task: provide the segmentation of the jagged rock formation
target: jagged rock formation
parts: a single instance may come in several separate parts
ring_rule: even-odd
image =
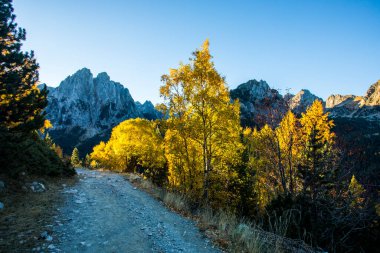
[[[380,120],[380,81],[379,81],[372,85],[371,85],[364,97],[360,96],[351,95],[347,95],[343,96],[338,94],[329,96],[326,102],[326,108],[330,113],[331,117],[359,118],[363,118],[369,120]]]
[[[295,95],[288,94],[281,96],[276,89],[271,89],[265,81],[250,80],[246,83],[240,85],[235,89],[230,90],[231,99],[239,99],[241,107],[241,121],[244,126],[261,126],[264,124],[276,125],[287,110],[291,109],[294,113],[299,115],[303,112],[316,100],[322,101],[327,111],[329,111],[332,118],[342,117],[349,118],[361,118],[367,120],[380,120],[380,80],[371,86],[364,97],[351,95],[341,96],[343,95],[331,95],[325,102],[319,97],[311,93],[309,90],[303,89]]]
[[[162,118],[162,113],[156,110],[154,106],[151,102],[151,101],[148,100],[143,103],[142,105],[141,103],[137,101],[135,104],[142,117],[147,119],[152,120],[160,118]]]
[[[341,107],[349,104],[354,101],[355,101],[358,106],[364,102],[363,97],[352,95],[343,95],[337,94],[335,95],[330,95],[326,101],[326,108]],[[356,108],[356,107],[357,106],[353,107]]]
[[[377,81],[377,82],[370,86],[370,87],[367,91],[365,98],[364,96],[366,106],[379,106],[380,104],[380,80]]]
[[[135,103],[128,90],[119,83],[111,81],[109,76],[105,73],[100,73],[95,79],[89,69],[84,68],[78,71],[74,75],[68,77],[56,88],[50,91],[48,98],[49,104],[46,110],[49,120],[53,123],[54,129],[64,129],[69,130],[74,127],[78,127],[82,128],[84,132],[81,136],[80,140],[92,137],[101,131],[107,129],[112,125],[114,125],[125,119],[140,116]]]
[[[107,140],[113,127],[125,119],[140,117],[150,119],[162,118],[162,114],[156,110],[150,100],[143,103],[134,101],[128,90],[119,83],[112,81],[106,72],[100,73],[94,78],[90,70],[85,68],[64,79],[57,88],[47,87],[49,91],[48,99],[49,103],[46,109],[48,119],[52,122],[54,127],[50,132],[55,142],[61,146],[68,155],[74,147],[78,147],[82,156],[87,153],[101,140]],[[241,121],[244,126],[256,126],[260,127],[267,123],[275,127],[289,108],[298,115],[303,112],[317,99],[324,101],[307,90],[302,90],[295,95],[287,94],[283,96],[275,89],[271,89],[265,81],[250,80],[231,90],[230,95],[232,100],[239,99],[241,107]],[[380,120],[380,80],[371,86],[364,97],[349,95],[345,96],[339,95],[331,95],[326,102],[326,108],[330,113],[331,117],[360,118],[371,120]]]
[[[251,80],[246,83],[241,84],[235,89],[233,89],[229,92],[232,100],[239,99],[241,111],[241,121],[243,125],[248,126],[261,126],[267,123],[273,125],[277,124],[283,115],[287,110],[285,101],[278,91],[270,88],[268,84],[264,81]]]
[[[303,89],[295,95],[290,98],[289,101],[289,107],[294,113],[299,114],[306,111],[307,108],[312,105],[315,100],[319,100],[323,102],[323,99],[320,98],[313,94],[308,90],[307,89]]]
[[[74,146],[78,146],[82,156],[91,150],[92,146],[102,139],[107,139],[111,130],[114,126],[128,118],[145,117],[152,119],[156,119],[159,115],[150,102],[146,102],[141,107],[139,103],[137,105],[131,96],[128,89],[123,86],[119,83],[111,80],[107,73],[100,73],[94,78],[90,70],[85,67],[67,78],[56,88],[49,87],[48,104],[46,109],[47,117],[52,123],[54,127],[50,132],[54,140],[63,148],[66,153],[70,153]]]

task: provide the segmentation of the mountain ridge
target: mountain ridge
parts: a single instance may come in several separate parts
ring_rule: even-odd
[[[107,139],[113,127],[127,119],[140,117],[152,120],[160,117],[160,113],[156,110],[151,102],[147,101],[143,104],[134,101],[128,89],[118,82],[112,81],[109,75],[105,72],[99,72],[95,78],[88,68],[83,68],[65,78],[56,88],[46,86],[49,91],[48,98],[48,105],[45,110],[47,114],[47,118],[51,121],[53,127],[49,132],[53,138],[64,150],[67,153],[71,151],[73,147],[86,145],[86,142],[92,139],[99,140]],[[81,148],[82,154],[87,153],[92,150]],[[70,136],[71,141],[66,140],[65,136]],[[42,83],[41,87],[47,85]]]
[[[53,127],[49,132],[55,141],[68,153],[75,147],[79,147],[82,156],[87,153],[91,152],[91,148],[100,141],[108,139],[113,127],[126,119],[139,117],[151,120],[162,118],[162,114],[154,108],[152,102],[148,100],[143,103],[134,100],[128,89],[118,82],[112,81],[109,75],[105,72],[100,72],[95,77],[88,68],[83,68],[65,78],[56,88],[41,83],[40,88],[46,86],[49,91],[48,99],[49,103],[46,109],[47,117],[52,123]],[[380,120],[380,80],[371,85],[365,96],[345,95],[336,94],[331,96],[325,101],[304,88],[295,95],[288,93],[282,96],[276,89],[270,88],[269,84],[263,80],[252,79],[230,90],[231,100],[239,99],[241,111],[241,121],[243,126],[255,126],[262,127],[265,123],[275,127],[289,109],[300,116],[316,99],[321,100],[332,118],[342,117],[347,118],[359,118],[367,120]]]
[[[296,114],[299,115],[304,112],[316,100],[320,100],[329,114],[331,118],[343,117],[348,118],[358,118],[368,120],[380,120],[380,80],[369,87],[365,96],[345,95],[336,94],[329,96],[326,101],[312,93],[306,89],[302,89],[295,95],[289,93],[282,95],[276,90],[269,87],[269,85],[263,80],[258,81],[254,79],[240,85],[230,91],[232,99],[239,99],[241,106],[241,121],[244,126],[261,126],[264,124],[276,125],[284,114],[290,109]]]

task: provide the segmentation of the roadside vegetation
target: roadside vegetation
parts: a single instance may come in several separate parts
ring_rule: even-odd
[[[322,252],[320,249],[314,248],[307,244],[301,240],[295,240],[284,237],[284,233],[290,221],[286,216],[282,217],[272,225],[270,231],[265,231],[261,226],[246,219],[237,217],[234,213],[222,210],[215,210],[208,206],[204,206],[196,209],[193,208],[193,201],[184,195],[177,192],[169,191],[154,184],[149,179],[145,179],[137,174],[129,173],[126,177],[131,183],[147,192],[157,199],[161,201],[169,208],[179,213],[196,221],[198,227],[206,236],[223,249],[229,252],[252,252],[256,253],[265,252],[271,252],[275,253],[286,252]]]
[[[0,116],[0,173],[5,174],[12,177],[16,177],[23,172],[46,175],[71,175],[75,173],[73,169],[64,160],[58,147],[43,140],[46,139],[46,129],[51,127],[50,122],[45,119],[45,114],[44,109],[47,104],[47,91],[46,87],[41,90],[37,88],[39,76],[38,73],[39,66],[35,59],[33,51],[24,53],[21,49],[22,44],[26,37],[26,33],[24,29],[18,27],[13,12],[12,1],[8,0],[1,0],[0,5]]]
[[[342,166],[339,148],[336,144],[336,137],[332,129],[334,124],[325,113],[321,101],[316,101],[301,115],[295,115],[289,110],[285,115],[273,110],[274,117],[282,119],[279,124],[267,124],[260,128],[242,128],[240,124],[240,110],[238,101],[231,101],[224,79],[215,69],[209,50],[209,42],[207,41],[194,54],[189,64],[182,64],[161,77],[164,84],[159,90],[166,103],[158,106],[166,117],[162,120],[150,121],[142,119],[126,120],[113,129],[111,139],[106,143],[102,142],[95,147],[90,157],[92,167],[138,173],[163,189],[156,194],[168,205],[182,212],[199,213],[199,220],[207,227],[215,227],[216,240],[228,240],[227,247],[232,251],[263,252],[294,252],[294,247],[319,248],[332,252],[347,252],[374,251],[379,232],[379,221],[377,192],[367,190],[353,174]]]

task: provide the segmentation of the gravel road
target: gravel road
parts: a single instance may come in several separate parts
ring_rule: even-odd
[[[58,212],[55,218],[55,224],[52,232],[55,242],[49,245],[48,251],[53,252],[183,252],[220,252],[198,230],[194,222],[168,210],[164,205],[146,193],[135,188],[121,175],[109,172],[102,172],[77,169],[79,182],[69,187],[64,187],[63,192],[65,199],[63,206],[58,208]]]

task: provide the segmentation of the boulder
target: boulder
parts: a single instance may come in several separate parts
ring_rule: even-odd
[[[35,181],[29,185],[31,186],[29,187],[32,191],[37,193],[46,191],[46,189],[44,185],[44,184]]]

